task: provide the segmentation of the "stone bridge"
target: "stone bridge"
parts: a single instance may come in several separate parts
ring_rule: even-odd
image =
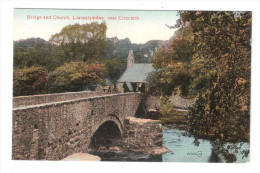
[[[142,98],[142,93],[125,93],[109,94],[89,92],[77,92],[75,93],[47,94],[45,95],[16,97],[13,100],[13,111],[12,158],[16,160],[60,160],[74,153],[83,152],[87,152],[92,147],[97,147],[98,143],[102,142],[104,136],[116,139],[124,139],[120,141],[125,148],[135,146],[146,146],[151,147],[161,143],[161,125],[156,121],[142,121],[142,125],[146,124],[143,132],[134,119],[130,117],[134,117]],[[156,132],[151,136],[147,135],[151,130]],[[141,140],[146,138],[148,140]]]

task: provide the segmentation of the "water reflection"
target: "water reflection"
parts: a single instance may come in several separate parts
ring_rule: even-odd
[[[211,154],[208,160],[208,162],[210,162],[219,163],[223,161],[216,152],[212,149],[211,150]]]
[[[123,161],[140,162],[162,162],[162,155],[155,155],[143,153],[127,152],[115,153],[117,152],[104,152],[96,151],[92,151],[89,153],[100,157],[101,159],[101,161]]]

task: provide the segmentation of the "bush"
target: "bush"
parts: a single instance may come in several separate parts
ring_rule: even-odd
[[[58,68],[52,73],[49,76],[50,80],[49,85],[49,90],[52,92],[64,92],[79,91],[83,90],[87,87],[93,85],[97,83],[101,83],[103,82],[104,68],[102,65],[98,64],[86,64],[82,62],[72,62],[70,63],[66,63],[62,66]]]
[[[172,104],[169,100],[168,97],[160,97],[160,121],[165,124],[169,123],[180,124],[185,124],[186,122],[186,117],[185,119],[186,111],[178,111],[174,109]]]
[[[37,94],[41,94],[44,92],[45,86],[47,79],[47,71],[44,67],[38,66],[34,66],[27,68],[28,67],[14,69],[13,78],[13,95],[16,96],[28,95]]]

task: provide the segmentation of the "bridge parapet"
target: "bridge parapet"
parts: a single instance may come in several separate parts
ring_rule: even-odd
[[[45,94],[40,95],[22,96],[14,97],[13,100],[13,106],[14,108],[18,107],[22,107],[32,105],[45,104],[43,103],[59,102],[69,100],[78,99],[80,98],[93,97],[95,96],[108,95],[112,93],[97,92],[87,91],[83,91],[81,92],[71,92],[63,93]]]
[[[142,93],[122,93],[118,94],[113,94],[102,96],[97,96],[57,102],[34,105],[23,107],[18,107],[13,109],[13,159],[28,160],[59,160],[71,154],[79,152],[87,152],[90,143],[90,139],[98,128],[105,121],[112,121],[119,125],[127,117],[133,117],[140,104],[142,97]]]

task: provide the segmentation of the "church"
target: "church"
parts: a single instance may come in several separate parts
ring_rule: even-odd
[[[146,81],[147,75],[151,72],[155,70],[154,68],[153,68],[151,63],[135,63],[134,55],[132,50],[130,50],[128,55],[127,62],[127,68],[118,81],[118,91],[121,92],[139,92],[137,91],[143,92],[146,90],[147,86],[146,87],[147,83]]]

